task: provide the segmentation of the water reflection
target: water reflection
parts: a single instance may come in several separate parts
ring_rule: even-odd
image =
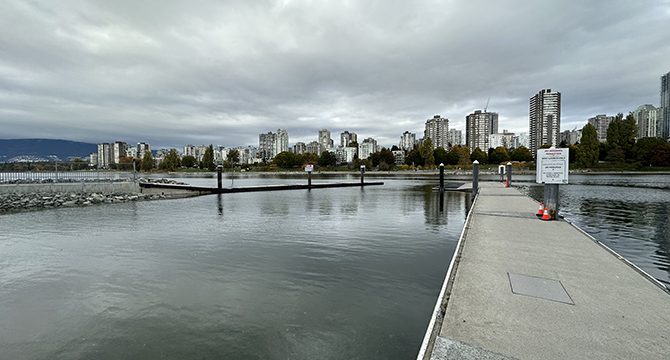
[[[604,176],[600,178],[591,178],[582,182],[590,185],[560,185],[559,198],[560,213],[566,218],[662,282],[670,285],[670,191],[666,190],[668,179],[665,184],[656,177],[649,179],[638,177],[631,178],[620,175],[618,183],[614,176]],[[542,201],[543,186],[521,186],[522,191],[537,201]],[[638,184],[653,184],[652,188],[638,186]],[[599,182],[603,182],[608,185],[600,185]]]

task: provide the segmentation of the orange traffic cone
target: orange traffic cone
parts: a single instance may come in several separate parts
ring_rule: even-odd
[[[549,220],[549,216],[547,207],[545,207],[542,218],[542,220]]]
[[[543,216],[543,210],[544,208],[542,202],[541,204],[540,202],[539,207],[537,214],[536,214],[538,218]]]

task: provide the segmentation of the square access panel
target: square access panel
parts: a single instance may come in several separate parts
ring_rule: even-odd
[[[515,294],[525,295],[574,305],[574,303],[564,288],[560,281],[556,280],[512,273],[508,273],[510,283],[512,291]]]

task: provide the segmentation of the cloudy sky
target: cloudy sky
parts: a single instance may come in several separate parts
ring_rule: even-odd
[[[112,141],[149,142],[153,148],[208,144],[228,146],[258,145],[258,134],[283,128],[289,132],[290,143],[314,141],[320,128],[328,128],[337,143],[340,131],[354,131],[361,137],[375,137],[383,147],[396,144],[404,130],[423,135],[425,120],[437,114],[450,119],[450,128],[463,129],[466,115],[489,104],[489,110],[500,113],[500,131],[528,132],[528,99],[545,87],[562,93],[562,130],[583,126],[587,118],[599,114],[626,113],[647,102],[659,106],[660,75],[670,71],[670,0],[606,1],[597,0],[527,1],[435,0],[342,0],[338,1],[298,0],[149,1],[125,0],[62,0],[56,1],[4,0],[0,14],[0,138],[51,138],[99,143]]]

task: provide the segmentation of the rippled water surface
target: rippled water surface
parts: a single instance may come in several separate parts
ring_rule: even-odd
[[[436,181],[383,179],[385,186],[216,195],[184,199],[104,205],[0,215],[0,354],[7,359],[223,358],[228,359],[402,359],[415,358],[465,218],[469,196],[461,193],[446,193],[443,200],[430,188]],[[236,178],[235,185],[292,183],[298,179]],[[181,179],[192,184],[211,184],[212,179]]]
[[[663,283],[670,287],[670,175],[570,175],[570,185],[560,185],[559,190],[560,212],[568,219]],[[542,186],[526,185],[522,189],[537,200],[542,201]]]

